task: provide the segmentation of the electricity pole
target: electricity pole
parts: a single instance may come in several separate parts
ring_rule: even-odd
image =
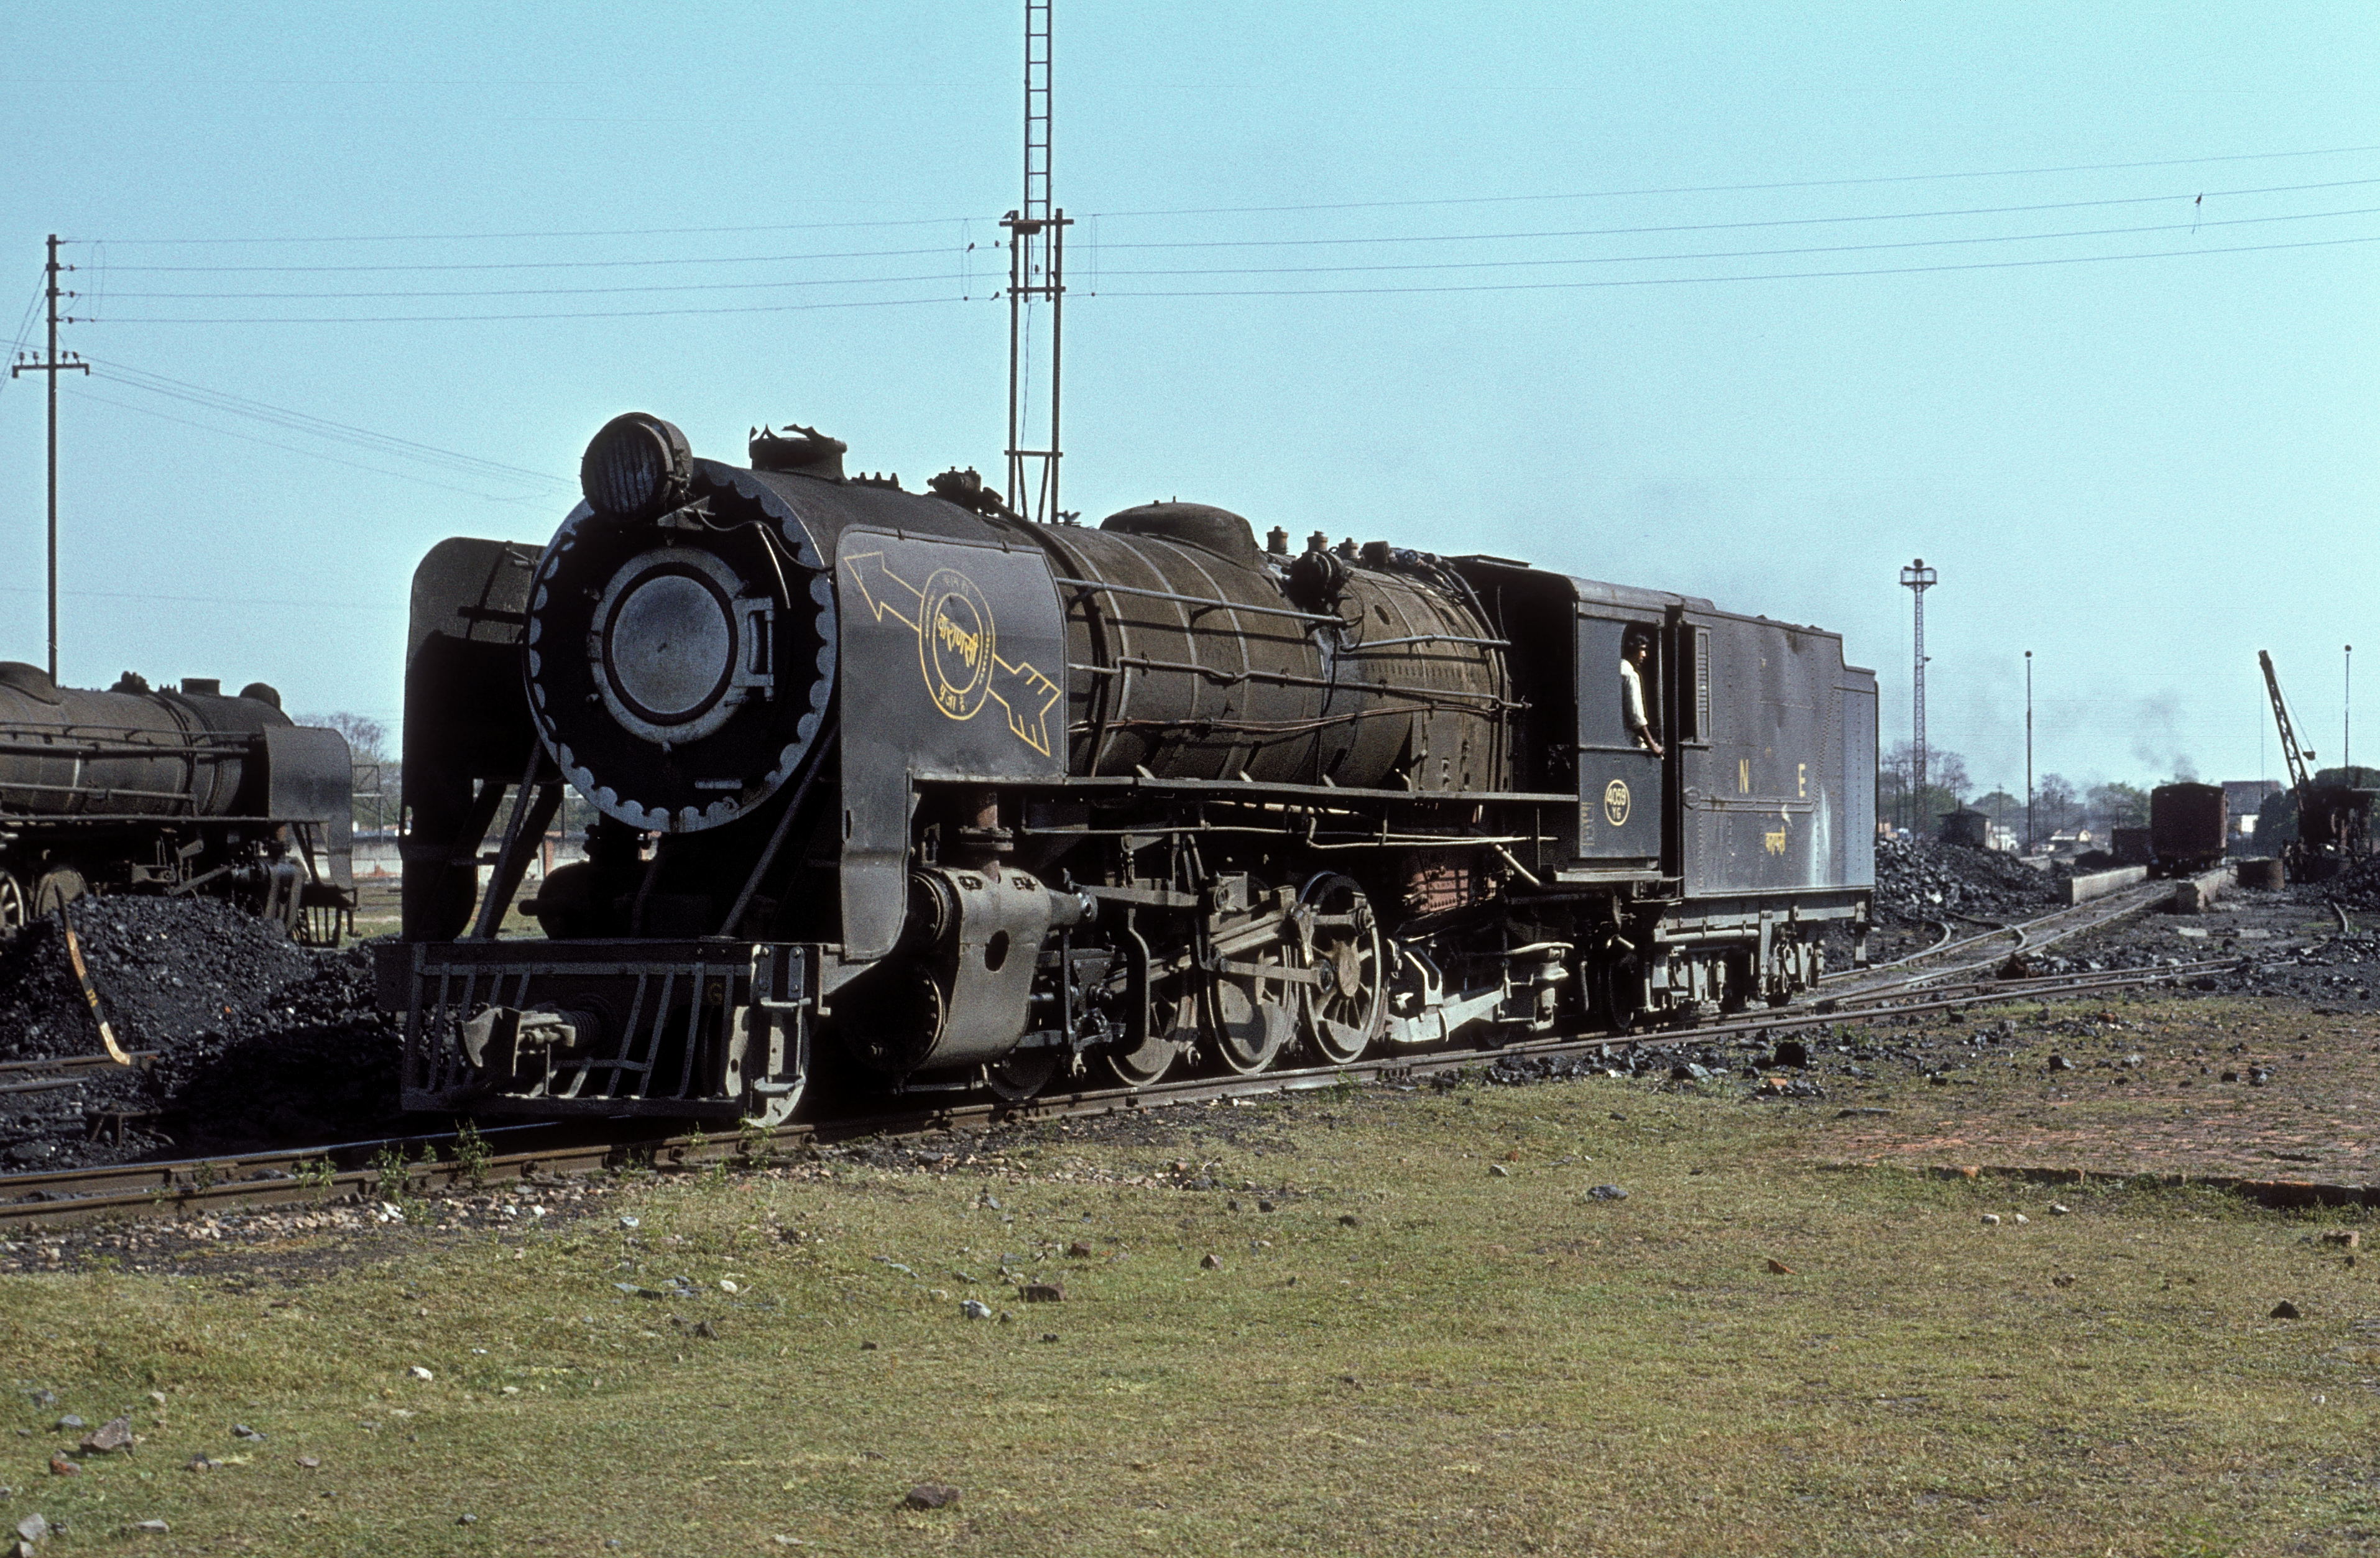
[[[2344,645],[2344,669],[2345,675],[2343,717],[2342,766],[2351,767],[2351,669],[2352,644]]]
[[[61,272],[74,269],[58,262],[59,237],[48,236],[44,289],[47,302],[47,351],[45,359],[28,359],[11,366],[12,378],[30,371],[48,374],[47,410],[47,581],[48,674],[55,684],[59,667],[57,470],[58,435],[58,375],[64,371],[90,372],[90,366],[70,353],[62,360],[58,347],[59,303],[63,294],[58,284]]]
[[[1937,570],[1925,566],[1921,556],[1900,571],[1900,583],[1912,590],[1914,604],[1912,783],[1912,826],[1923,827],[1919,809],[1926,782],[1927,754],[1925,687],[1925,654],[1924,634],[1923,593],[1937,582]]]
[[[2033,651],[2027,650],[2024,653],[2027,703],[2025,724],[2026,750],[2027,815],[2026,852],[2029,856],[2035,848],[2034,754]]]
[[[1070,222],[1051,202],[1051,0],[1026,0],[1024,191],[1022,203],[1001,221],[1009,233],[1011,337],[1007,457],[1008,501],[1014,512],[1044,524],[1059,521],[1059,487],[1063,234]],[[1049,370],[1046,441],[1038,447],[1026,446],[1032,350],[1038,332],[1031,305],[1038,300],[1049,303],[1046,355]],[[1038,461],[1036,490],[1028,493],[1028,467]]]

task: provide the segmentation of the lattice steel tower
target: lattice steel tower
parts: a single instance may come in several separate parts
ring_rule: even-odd
[[[1925,591],[1937,582],[1937,570],[1925,566],[1921,556],[1900,570],[1900,583],[1912,590],[1914,604],[1912,780],[1911,789],[1912,826],[1923,825],[1916,812],[1926,783],[1927,755],[1925,689],[1926,657],[1925,646],[1923,599]]]
[[[1063,235],[1069,220],[1051,202],[1051,0],[1026,0],[1024,181],[1022,204],[1002,220],[1009,234],[1011,335],[1007,458],[1008,500],[1014,511],[1043,523],[1059,519],[1059,490]],[[1038,446],[1028,446],[1026,425],[1035,420],[1030,401],[1033,351],[1046,330],[1035,304],[1046,302],[1047,435]]]

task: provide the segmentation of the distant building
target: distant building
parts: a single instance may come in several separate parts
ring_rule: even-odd
[[[2223,783],[2230,834],[2234,840],[2247,840],[2252,836],[2259,812],[2265,799],[2285,789],[2280,782],[2267,778],[2251,781],[2228,781]]]

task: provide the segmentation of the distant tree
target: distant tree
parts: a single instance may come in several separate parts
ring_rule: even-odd
[[[386,746],[389,732],[382,723],[361,715],[343,712],[305,718],[298,723],[334,729],[347,740],[353,758],[359,763],[381,763],[388,760]]]
[[[2313,782],[2319,785],[2343,785],[2360,788],[2380,788],[2380,770],[2361,765],[2350,767],[2335,767],[2320,769],[2313,775]]]
[[[1914,792],[1914,743],[1901,740],[1887,750],[1878,772],[1877,814],[1921,834],[1931,834],[1941,814],[1959,809],[1971,783],[1963,758],[1954,751],[1929,749],[1924,791]]]
[[[2095,786],[2089,793],[2085,808],[2087,816],[2104,831],[2117,827],[2142,827],[2147,825],[2149,818],[2149,797],[2146,792],[2135,786],[2119,783],[2109,783]]]
[[[2075,825],[2082,813],[2080,799],[2071,783],[2060,775],[2051,773],[2043,775],[2035,788],[2036,830],[2043,835]]]
[[[300,724],[334,729],[346,739],[350,750],[355,827],[376,830],[394,826],[398,814],[399,769],[388,753],[389,732],[383,723],[358,714],[342,712],[303,718]]]
[[[1984,812],[1991,818],[1995,824],[2005,827],[2021,827],[2024,814],[2024,801],[2003,789],[1997,789],[1975,798],[1971,802],[1973,809]]]

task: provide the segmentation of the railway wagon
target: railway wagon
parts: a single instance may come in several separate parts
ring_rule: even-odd
[[[403,937],[379,950],[381,1000],[405,1019],[404,1098],[411,1108],[783,1120],[823,1066],[883,1091],[984,1089],[1019,1099],[1062,1078],[1142,1088],[1191,1065],[1249,1074],[1396,1049],[1587,1026],[1674,1021],[1805,990],[1821,973],[1827,938],[1863,956],[1873,879],[1876,686],[1830,633],[1491,556],[1451,557],[1316,532],[1300,547],[1223,509],[1176,501],[1124,509],[1095,527],[1027,523],[965,470],[937,476],[923,493],[844,471],[844,444],[808,429],[755,432],[742,466],[698,458],[675,426],[633,413],[599,431],[581,463],[585,499],[546,543],[449,539],[416,572],[407,653]],[[527,904],[543,936],[498,934],[567,785],[594,808],[586,860],[549,873]]]
[[[2149,835],[2154,869],[2158,875],[2180,876],[2210,870],[2223,862],[2228,846],[2228,801],[2221,785],[2179,782],[2155,787],[2151,793]]]
[[[350,863],[351,761],[346,741],[335,731],[298,725],[281,710],[278,692],[260,681],[226,696],[216,680],[191,678],[176,688],[153,688],[129,674],[109,691],[60,688],[38,666],[0,662],[0,930],[11,930],[90,891],[221,895],[285,923],[300,940],[335,944],[354,907]]]

